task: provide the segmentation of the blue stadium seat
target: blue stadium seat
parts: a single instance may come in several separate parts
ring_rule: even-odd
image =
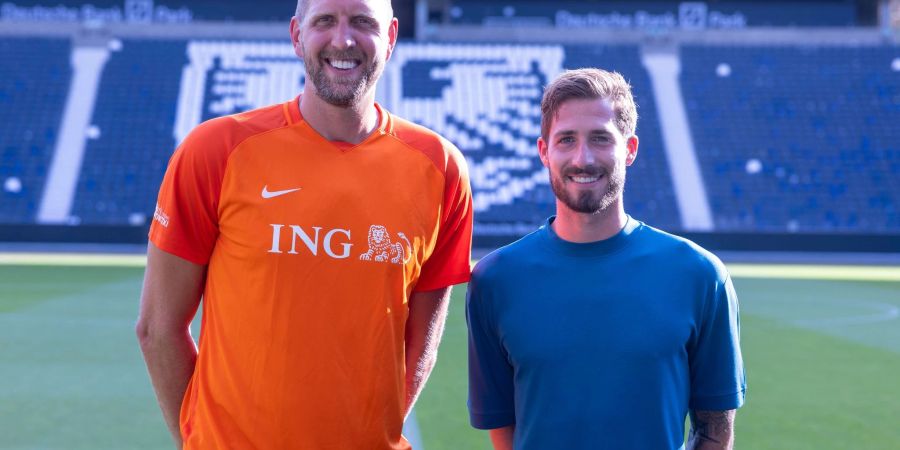
[[[24,38],[3,37],[0,41],[0,107],[0,206],[0,224],[22,224],[34,222],[43,191],[45,179],[52,156],[71,78],[71,70],[69,62],[70,42],[64,39]]]
[[[900,232],[900,81],[900,75],[891,65],[900,55],[899,47],[689,46],[682,49],[681,83],[695,143],[718,231],[827,232]]]
[[[169,158],[177,144],[173,132],[182,74],[186,59],[186,41],[125,40],[120,51],[112,53],[103,74],[94,112],[93,125],[99,129],[99,137],[87,142],[83,163],[72,212],[82,224],[101,225],[141,225],[149,222],[155,203],[156,195]]]

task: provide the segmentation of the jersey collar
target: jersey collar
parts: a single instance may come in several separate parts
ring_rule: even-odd
[[[628,243],[635,230],[639,227],[641,223],[630,216],[627,216],[626,224],[617,234],[607,239],[593,242],[582,243],[578,243],[567,241],[559,237],[551,226],[556,217],[555,215],[548,218],[541,228],[545,236],[545,240],[549,246],[562,253],[568,255],[582,257],[596,257],[605,255],[616,252],[625,247]]]

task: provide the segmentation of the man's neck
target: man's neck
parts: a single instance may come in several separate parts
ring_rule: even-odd
[[[338,107],[324,101],[312,92],[300,95],[299,108],[304,120],[317,132],[326,139],[330,141],[339,141],[357,144],[363,141],[378,127],[379,115],[374,105],[374,93],[366,97],[358,104],[347,107]]]
[[[621,198],[606,209],[593,214],[579,213],[570,209],[561,202],[557,201],[557,216],[551,226],[556,234],[563,240],[576,243],[584,243],[600,241],[614,236],[625,227],[627,220]]]

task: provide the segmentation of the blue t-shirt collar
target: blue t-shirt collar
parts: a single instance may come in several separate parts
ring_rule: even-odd
[[[634,219],[630,216],[626,216],[626,224],[617,234],[609,238],[599,241],[584,243],[578,243],[567,241],[559,237],[551,226],[552,222],[556,219],[555,215],[549,217],[541,227],[541,231],[545,238],[545,242],[553,249],[565,255],[584,257],[594,257],[609,254],[617,251],[624,247],[630,240],[630,238],[636,229],[640,226],[640,222]]]

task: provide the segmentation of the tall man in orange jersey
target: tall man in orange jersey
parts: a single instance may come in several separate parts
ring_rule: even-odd
[[[392,115],[374,102],[375,85],[396,44],[398,26],[388,0],[300,0],[289,30],[296,54],[306,63],[307,89],[292,101],[202,123],[186,138],[173,155],[159,193],[150,239],[137,333],[163,414],[178,447],[193,449],[408,449],[410,444],[401,435],[402,424],[433,366],[447,311],[450,286],[469,280],[472,212],[471,193],[464,159],[455,147],[435,133]],[[199,350],[188,328],[203,297]]]

